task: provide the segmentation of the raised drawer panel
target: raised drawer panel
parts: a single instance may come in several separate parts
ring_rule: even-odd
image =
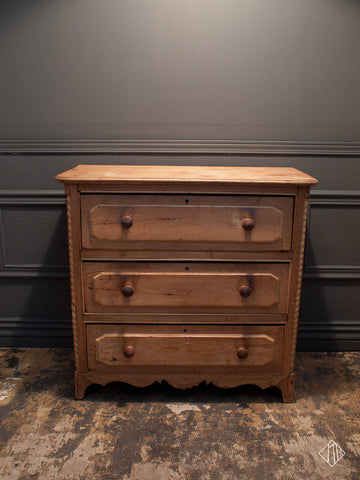
[[[291,236],[293,201],[292,197],[231,196],[183,195],[159,195],[83,194],[82,199],[82,244],[85,249],[134,249],[143,248],[145,243],[147,248],[163,248],[165,242],[167,248],[179,248],[179,244],[186,244],[188,248],[209,248],[209,243],[218,248],[220,244],[226,244],[240,250],[254,249],[289,250],[291,245]]]
[[[289,264],[223,263],[175,263],[170,262],[158,263],[132,263],[128,262],[94,263],[83,263],[84,278],[85,312],[90,313],[117,313],[147,311],[170,311],[175,309],[179,311],[190,311],[209,310],[223,312],[235,309],[242,312],[283,313],[287,311]]]
[[[185,326],[167,326],[103,325],[91,324],[86,326],[87,332],[88,358],[89,369],[97,371],[110,371],[115,368],[128,367],[145,367],[149,366],[160,367],[219,367],[252,368],[270,366],[280,368],[280,363],[282,348],[282,342],[284,327],[278,326],[271,326],[257,327],[251,326],[237,327]]]

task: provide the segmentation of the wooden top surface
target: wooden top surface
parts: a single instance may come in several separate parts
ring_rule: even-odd
[[[124,183],[141,182],[211,182],[247,184],[273,184],[314,185],[318,183],[316,179],[294,168],[280,167],[230,167],[208,166],[166,166],[148,165],[144,166],[138,165],[80,165],[56,176],[56,180],[63,183],[81,183],[96,182],[109,183],[120,182]]]

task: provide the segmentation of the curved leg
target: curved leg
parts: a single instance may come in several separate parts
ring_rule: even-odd
[[[80,373],[76,371],[75,374],[75,399],[76,399],[80,400],[84,398],[84,396],[86,389],[92,382],[90,382],[85,374]]]
[[[285,403],[289,403],[293,402],[294,382],[294,374],[290,374],[290,375],[284,378],[277,386],[281,391],[282,393],[283,400]]]

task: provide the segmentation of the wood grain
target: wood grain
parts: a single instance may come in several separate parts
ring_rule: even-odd
[[[191,312],[186,314],[177,312],[169,313],[150,312],[150,308],[144,313],[133,313],[129,312],[113,313],[83,313],[82,317],[85,324],[94,323],[138,324],[182,324],[185,319],[187,324],[208,325],[214,324],[219,325],[228,325],[235,324],[239,325],[276,324],[281,325],[286,323],[288,318],[287,313],[281,314],[259,313],[241,313],[238,311],[229,313],[216,313],[208,310],[207,313],[197,313]]]
[[[265,250],[289,250],[291,239],[291,223],[293,204],[293,197],[228,196],[160,195],[103,195],[82,195],[82,242],[84,248],[115,248],[134,249],[139,241],[143,249],[144,244],[149,248],[152,244],[160,242],[162,248],[165,242],[179,249],[179,243],[189,244],[194,243],[236,244],[237,249],[248,250],[256,247]],[[131,228],[125,228],[120,221],[125,217],[131,219]],[[249,220],[253,220],[254,228],[248,232],[244,227]]]
[[[78,165],[78,166],[61,174],[57,175],[56,179],[60,182],[68,183],[97,182],[111,182],[124,181],[139,183],[150,181],[157,181],[159,184],[164,181],[173,182],[185,181],[189,183],[204,182],[219,182],[223,183],[230,182],[235,182],[241,184],[285,184],[308,185],[315,185],[318,181],[310,176],[294,168],[282,167],[241,167],[191,166],[167,166],[131,165]]]
[[[264,262],[287,262],[291,260],[293,256],[293,251],[264,251],[260,245],[252,245],[248,246],[248,250],[238,250],[237,245],[227,244],[226,250],[220,250],[222,246],[218,245],[201,243],[196,245],[187,243],[181,245],[181,250],[174,245],[151,244],[151,250],[147,250],[147,244],[140,242],[136,244],[136,249],[130,248],[118,249],[81,249],[81,258],[84,260],[102,260],[106,261],[117,260],[169,261],[195,261],[204,260],[208,262],[213,262],[225,260],[235,262],[243,261]]]
[[[89,313],[149,312],[173,311],[176,309],[195,313],[201,311],[224,312],[236,309],[242,312],[283,313],[287,311],[289,264],[218,263],[214,264],[200,263],[191,263],[157,262],[149,263],[119,262],[105,263],[85,262],[83,266],[85,311]],[[131,286],[134,292],[131,297],[125,297],[121,290],[126,286]],[[245,286],[251,289],[250,297],[242,297],[239,290]]]
[[[88,385],[92,383],[98,384],[103,386],[114,381],[127,383],[139,387],[146,387],[156,382],[160,383],[164,381],[175,388],[182,389],[190,388],[198,385],[203,382],[214,385],[221,388],[232,388],[241,385],[256,385],[263,389],[279,384],[284,377],[281,373],[255,373],[255,374],[232,371],[210,372],[205,370],[188,372],[187,371],[175,372],[167,369],[157,372],[153,370],[141,373],[132,371],[131,373],[121,372],[112,373],[94,372],[90,371],[87,373],[78,375],[79,388],[77,391],[77,399],[82,399]]]
[[[79,245],[81,233],[80,206],[79,194],[75,185],[66,185],[67,211],[68,230],[69,252],[69,256],[71,295],[71,311],[73,331],[74,354],[75,362],[75,368],[77,372],[83,372],[87,370],[85,337],[85,329],[82,320],[82,270],[81,266]]]
[[[249,327],[224,327],[220,329],[215,326],[209,327],[186,327],[184,332],[184,326],[160,326],[98,325],[87,325],[87,338],[89,365],[91,370],[100,371],[115,371],[122,367],[211,367],[226,368],[233,367],[247,370],[272,364],[272,366],[281,364],[282,338],[284,327],[277,326]],[[130,346],[134,348],[134,355],[130,358],[124,357],[124,349]],[[240,358],[236,355],[239,348],[245,348],[248,352],[247,358]]]
[[[293,372],[282,379],[277,386],[281,391],[282,393],[283,401],[286,403],[290,403],[293,401],[294,385],[295,376]]]
[[[291,270],[289,296],[289,305],[288,320],[284,342],[284,357],[283,364],[285,375],[294,374],[294,369],[295,356],[297,337],[302,279],[302,274],[304,254],[306,227],[308,205],[309,187],[301,187],[295,201],[293,242],[294,256],[291,266]]]
[[[196,182],[191,183],[184,181],[170,182],[172,181],[162,181],[160,185],[158,181],[149,181],[136,183],[132,182],[112,181],[114,182],[107,182],[81,183],[77,184],[78,190],[82,193],[91,193],[95,194],[104,193],[135,193],[170,194],[179,193],[177,194],[192,193],[210,195],[226,195],[231,194],[283,196],[296,195],[298,186],[295,184],[257,184],[230,182],[216,182],[212,181]]]

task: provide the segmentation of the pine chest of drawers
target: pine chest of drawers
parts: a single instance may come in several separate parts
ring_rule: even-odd
[[[293,168],[274,168],[80,165],[56,177],[66,188],[71,282],[71,303],[75,359],[75,396],[82,399],[88,385],[120,381],[141,387],[163,379],[175,387],[187,388],[204,381],[222,387],[255,384],[263,388],[274,386],[280,387],[284,401],[292,401],[294,382],[294,364],[299,310],[308,195],[310,188],[317,180]]]

